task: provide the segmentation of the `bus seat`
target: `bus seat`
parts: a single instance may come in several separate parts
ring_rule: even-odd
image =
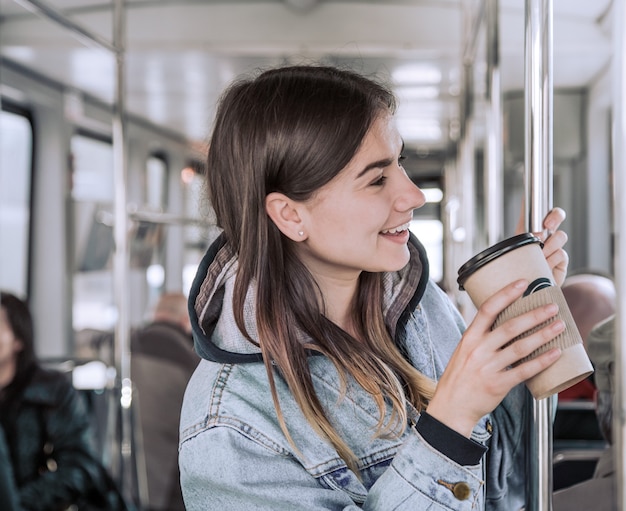
[[[580,448],[576,449],[567,449],[553,453],[553,490],[555,491],[566,488],[589,479],[593,476],[597,463],[604,449],[600,448],[591,448],[583,449]]]

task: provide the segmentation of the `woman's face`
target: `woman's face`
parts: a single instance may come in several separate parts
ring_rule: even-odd
[[[306,238],[304,242],[297,244],[302,261],[317,279],[332,278],[353,279],[362,271],[375,272],[399,270],[407,264],[409,257],[407,243],[409,236],[409,226],[413,210],[422,206],[425,202],[424,194],[409,178],[402,167],[400,161],[403,143],[391,115],[385,114],[378,118],[364,139],[360,148],[349,164],[332,180],[318,191],[311,199],[303,203],[303,228]]]
[[[16,338],[8,320],[5,309],[0,306],[0,368],[15,362],[18,353],[22,348],[22,342]]]

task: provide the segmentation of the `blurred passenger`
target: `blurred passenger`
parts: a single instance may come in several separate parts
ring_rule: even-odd
[[[591,273],[581,273],[567,277],[562,287],[564,295],[585,345],[590,332],[594,326],[615,313],[616,307],[616,290],[613,282],[609,277]],[[592,376],[559,393],[559,400],[571,400],[575,399],[592,400],[596,391],[593,382]]]
[[[564,295],[586,347],[589,334],[593,327],[616,312],[616,291],[612,279],[604,275],[589,273],[581,273],[567,277],[562,288]],[[557,411],[553,427],[553,435],[555,440],[588,440],[599,441],[603,440],[598,424],[596,416],[592,409],[575,403],[568,407],[561,406]],[[594,373],[587,378],[569,388],[559,393],[559,402],[583,401],[592,402],[595,395]]]
[[[101,464],[97,460],[92,450],[93,438],[84,402],[65,374],[41,367],[35,356],[32,318],[27,304],[10,293],[0,292],[0,501],[2,511],[30,510],[57,511],[76,504],[80,510],[85,503],[102,505],[101,510],[120,510],[126,508]],[[100,499],[112,499],[106,504]]]
[[[612,429],[612,407],[613,393],[615,389],[613,342],[615,334],[615,315],[594,327],[588,338],[588,352],[595,368],[595,380],[597,388],[596,401],[596,412],[602,433],[609,445],[598,461],[593,478],[555,493],[553,500],[553,511],[579,511],[592,509],[596,511],[617,511],[615,470],[613,462]]]
[[[160,298],[155,309],[152,322],[133,334],[131,342],[131,375],[138,393],[139,413],[145,455],[148,489],[148,509],[156,511],[184,511],[179,479],[178,458],[178,434],[180,414],[184,391],[191,375],[200,360],[194,350],[186,297],[181,293],[165,293]]]

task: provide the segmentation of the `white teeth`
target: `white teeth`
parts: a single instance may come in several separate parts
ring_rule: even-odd
[[[410,224],[408,223],[407,223],[400,226],[393,228],[381,231],[383,235],[384,234],[395,234],[403,231],[408,230]]]

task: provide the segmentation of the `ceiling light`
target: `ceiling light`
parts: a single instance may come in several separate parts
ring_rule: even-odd
[[[411,64],[399,67],[392,72],[392,78],[395,83],[408,85],[413,84],[438,84],[441,82],[442,76],[441,70],[431,64]]]
[[[397,87],[394,91],[396,95],[401,102],[405,101],[429,99],[434,99],[438,97],[439,93],[438,88],[434,86],[404,86],[400,87]]]

